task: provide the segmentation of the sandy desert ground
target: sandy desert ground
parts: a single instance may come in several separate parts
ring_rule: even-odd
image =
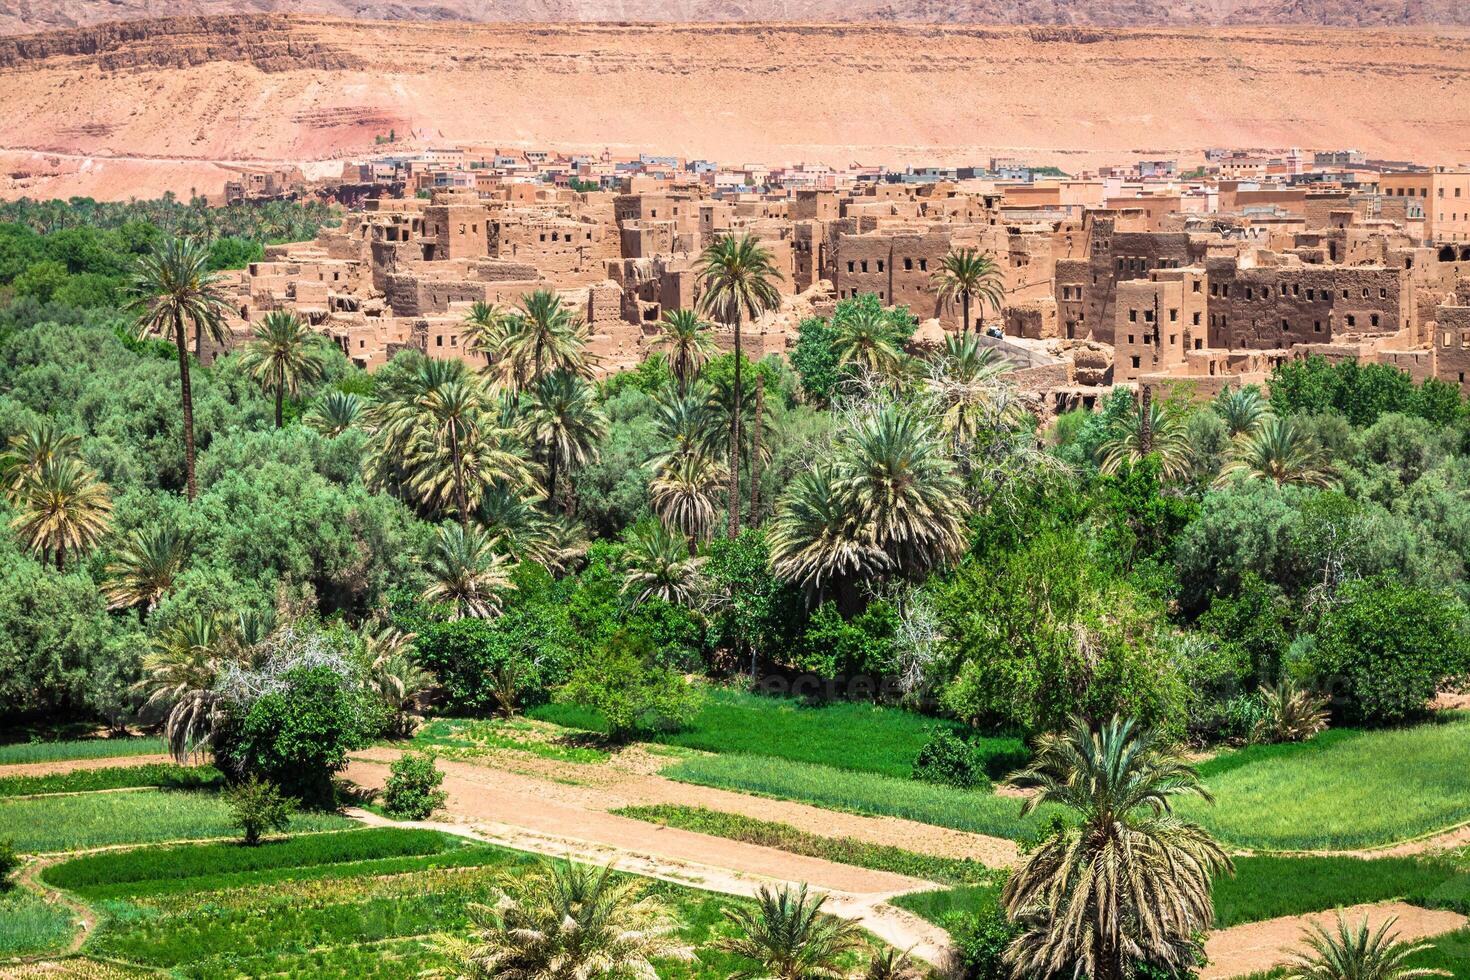
[[[1375,157],[1453,163],[1470,159],[1470,32],[1452,29],[1395,32],[1249,28],[1171,29],[986,28],[907,25],[489,25],[360,22],[323,18],[255,15],[146,21],[0,40],[0,195],[82,193],[104,198],[217,189],[237,167],[279,161],[327,161],[373,149],[374,137],[395,130],[423,141],[462,140],[574,150],[655,151],[736,161],[983,162],[992,154],[1012,154],[1069,169],[1144,155],[1196,156],[1204,146],[1355,146]]]

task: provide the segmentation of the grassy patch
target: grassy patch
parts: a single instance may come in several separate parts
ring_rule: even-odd
[[[233,836],[226,802],[214,793],[143,790],[135,791],[0,800],[0,825],[22,853],[45,853],[111,845],[200,838]],[[347,818],[335,814],[305,813],[292,817],[292,831],[333,830],[353,825]]]
[[[758,755],[904,778],[909,777],[913,761],[936,727],[955,727],[953,723],[898,709],[857,702],[839,702],[811,705],[796,699],[758,695],[727,689],[713,689],[703,708],[688,726],[679,731],[648,736],[653,741],[718,753]],[[575,706],[552,704],[536,707],[531,713],[534,717],[582,730],[606,732],[602,717]],[[998,738],[979,741],[983,748],[1012,755],[1025,749],[1019,739]]]
[[[598,763],[609,759],[609,752],[589,746],[568,744],[565,740],[538,738],[536,729],[523,723],[469,719],[438,719],[423,725],[412,738],[413,747],[436,748],[448,757],[459,755],[472,756],[493,749],[527,752],[542,758],[579,763]]]
[[[995,885],[971,885],[947,889],[912,893],[895,897],[890,903],[912,912],[932,923],[944,927],[955,913],[966,913],[975,910],[986,897],[997,895],[999,888]]]
[[[1179,808],[1184,816],[1198,820],[1225,841],[1244,846],[1279,850],[1372,847],[1438,831],[1470,819],[1470,780],[1464,779],[1464,761],[1470,745],[1470,720],[1460,717],[1452,721],[1338,737],[1318,747],[1314,741],[1294,751],[1256,753],[1248,763],[1224,769],[1206,779],[1218,802],[1213,806],[1188,801]]]
[[[165,753],[163,739],[147,737],[127,737],[123,738],[95,738],[0,745],[0,764],[22,764]]]
[[[1351,740],[1364,734],[1363,730],[1346,728],[1332,728],[1304,742],[1269,744],[1252,744],[1236,749],[1226,749],[1196,767],[1202,778],[1209,779],[1240,768],[1270,760],[1293,760],[1305,756],[1309,756]]]
[[[523,873],[536,859],[489,845],[463,845],[440,854],[308,867],[281,866],[216,875],[226,888],[197,887],[171,894],[119,894],[98,903],[104,921],[86,951],[190,977],[251,976],[305,976],[328,978],[410,978],[453,967],[432,941],[435,934],[465,935],[468,904],[490,900],[502,876]],[[650,881],[646,889],[666,902],[679,921],[685,942],[705,948],[728,930],[721,911],[737,900]],[[715,950],[701,948],[695,963],[658,963],[659,975],[666,980],[721,980],[750,965]],[[211,844],[189,848],[148,848],[172,856],[151,866],[161,868],[192,862],[191,856],[227,850]],[[156,885],[202,885],[204,878],[133,882],[132,887],[146,893]],[[333,873],[331,878],[294,878],[311,871]],[[449,858],[473,858],[473,863],[442,865]],[[389,829],[391,835],[408,838],[416,832]],[[330,836],[366,838],[370,831]],[[850,956],[848,966],[856,966],[860,957]],[[286,847],[276,853],[288,858]]]
[[[390,828],[371,828],[324,834],[316,834],[271,841],[251,848],[234,843],[185,844],[88,855],[45,869],[42,876],[52,886],[84,892],[89,886],[126,884],[338,863],[383,858],[436,854],[460,846],[460,839],[434,831]]]
[[[217,788],[223,784],[223,775],[212,766],[186,767],[168,763],[152,763],[139,766],[88,769],[38,776],[0,776],[0,797],[47,793],[80,792],[126,788],[159,787],[174,789],[196,789]]]
[[[944,883],[961,884],[989,883],[995,874],[979,862],[926,855],[891,846],[880,845],[847,838],[833,838],[807,832],[785,824],[702,808],[673,805],[626,807],[612,812],[637,819],[719,837],[775,848],[789,852],[870,869],[897,873]]]
[[[1035,831],[1038,817],[1020,817],[1021,800],[977,791],[967,791],[910,780],[749,755],[694,756],[663,770],[663,775],[676,780],[780,798],[867,815],[899,817],[950,828],[1015,839]]]
[[[1421,906],[1465,909],[1470,892],[1470,877],[1444,860],[1402,857],[1367,860],[1345,857],[1309,857],[1253,856],[1236,859],[1236,876],[1218,878],[1212,887],[1218,928],[1283,916],[1302,914],[1358,904],[1401,899]]]
[[[0,957],[24,955],[60,949],[70,940],[73,930],[71,910],[60,905],[49,903],[33,892],[17,888],[0,895]]]

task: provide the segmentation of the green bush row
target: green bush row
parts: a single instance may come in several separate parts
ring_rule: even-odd
[[[187,767],[168,763],[151,763],[137,766],[89,769],[35,776],[18,776],[0,777],[0,797],[67,792],[86,792],[125,788],[160,787],[171,789],[213,789],[223,785],[223,775],[212,766]]]

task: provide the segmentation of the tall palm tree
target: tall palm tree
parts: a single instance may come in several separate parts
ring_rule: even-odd
[[[942,304],[949,305],[958,296],[962,309],[962,334],[970,331],[970,307],[972,299],[979,299],[982,316],[986,303],[998,312],[1004,304],[1004,288],[1002,271],[992,259],[975,248],[952,249],[930,280]]]
[[[738,929],[737,935],[720,940],[721,948],[761,964],[761,969],[738,971],[731,978],[770,978],[774,980],[810,980],[845,977],[840,962],[842,955],[859,947],[861,931],[855,923],[824,914],[821,910],[827,896],[808,894],[807,885],[794,888],[785,884],[778,889],[762,886],[758,889],[755,906],[741,905],[725,909],[725,915]]]
[[[1180,421],[1178,412],[1157,399],[1150,399],[1146,407],[1138,406],[1117,420],[1100,448],[1103,457],[1100,467],[1101,472],[1109,474],[1118,472],[1125,464],[1134,465],[1151,453],[1158,457],[1161,475],[1168,480],[1178,480],[1187,477],[1189,469],[1189,448],[1184,425]]]
[[[559,369],[538,379],[528,390],[519,425],[520,435],[545,464],[547,476],[547,500],[549,506],[555,507],[558,476],[563,473],[570,475],[574,469],[584,466],[596,458],[599,443],[607,437],[609,425],[607,416],[598,403],[594,387],[582,378],[564,369]]]
[[[889,572],[893,564],[889,556],[861,530],[858,515],[849,509],[849,503],[840,490],[836,466],[829,461],[818,461],[811,467],[797,474],[787,489],[771,525],[768,539],[772,568],[778,577],[803,587],[811,600],[818,603],[826,598],[828,588],[834,589],[847,606],[855,597],[855,582]]]
[[[1191,964],[1195,953],[1194,936],[1213,925],[1211,882],[1216,873],[1232,871],[1231,860],[1205,830],[1172,814],[1176,799],[1191,795],[1211,800],[1194,769],[1173,754],[1156,734],[1116,717],[1095,730],[1083,719],[1074,719],[1068,730],[1043,736],[1031,766],[1011,777],[1012,785],[1039,790],[1023,804],[1023,815],[1046,803],[1062,807],[1076,817],[1023,860],[1005,886],[1001,897],[1011,917],[1026,927],[1006,952],[1015,974],[1044,980],[1062,975],[1086,975],[1095,980],[1124,980],[1143,964],[1180,972]]]
[[[465,969],[473,980],[575,980],[622,977],[656,978],[653,959],[693,960],[693,952],[675,940],[678,924],[658,900],[642,894],[644,886],[637,878],[616,878],[611,866],[595,867],[559,861],[547,862],[529,874],[507,876],[494,906],[471,905],[470,916],[477,940],[462,957]]]
[[[413,635],[387,626],[363,635],[365,658],[368,663],[367,680],[371,688],[378,697],[387,715],[386,726],[389,736],[403,738],[412,734],[416,724],[414,713],[418,696],[433,686],[434,677],[414,660],[412,649]]]
[[[1224,422],[1229,435],[1233,438],[1243,435],[1254,435],[1271,414],[1269,403],[1263,397],[1259,388],[1253,384],[1242,388],[1226,390],[1215,399],[1212,407],[1217,416]]]
[[[840,366],[852,364],[885,379],[899,373],[903,358],[903,354],[883,310],[874,306],[864,305],[857,308],[853,316],[840,318],[833,322],[838,334],[832,347]]]
[[[733,408],[730,414],[729,455],[729,535],[732,539],[739,534],[739,457],[741,441],[742,355],[742,322],[747,316],[752,320],[780,305],[780,297],[776,284],[783,276],[775,266],[770,252],[759,244],[759,237],[749,234],[738,237],[728,234],[717,238],[705,248],[695,268],[696,275],[704,284],[705,291],[699,301],[701,310],[731,326],[733,332],[734,362]]]
[[[159,601],[173,585],[191,549],[191,537],[169,525],[147,531],[135,531],[121,548],[107,570],[111,583],[106,593],[111,610],[143,606],[144,615],[152,612]]]
[[[321,337],[293,312],[272,310],[255,326],[251,340],[242,352],[242,367],[265,388],[274,392],[276,429],[282,428],[284,399],[287,392],[295,395],[304,384],[310,384],[320,380],[325,369]]]
[[[1335,485],[1336,480],[1326,455],[1307,431],[1292,419],[1268,416],[1253,434],[1242,434],[1234,443],[1231,460],[1221,471],[1217,484],[1224,485],[1240,474],[1256,479],[1269,479],[1279,484],[1326,488]]]
[[[508,316],[499,306],[481,301],[476,301],[465,318],[464,333],[467,349],[481,354],[485,359],[487,369],[492,366],[494,356],[505,341]]]
[[[28,479],[38,474],[47,462],[63,459],[80,459],[80,436],[66,432],[52,419],[44,418],[10,437],[6,450],[0,454],[0,486],[6,500],[13,504],[18,504],[21,491]]]
[[[54,457],[45,460],[37,471],[29,474],[22,480],[17,496],[17,513],[10,524],[30,550],[47,562],[53,555],[57,570],[64,570],[67,550],[79,551],[94,546],[109,531],[112,506],[108,487],[97,478],[97,474],[75,458]]]
[[[1294,955],[1284,980],[1416,980],[1420,978],[1453,976],[1446,970],[1409,967],[1407,960],[1434,947],[1429,943],[1415,944],[1398,940],[1398,933],[1390,932],[1398,917],[1388,917],[1376,930],[1370,931],[1367,915],[1351,928],[1340,909],[1337,913],[1335,932],[1314,922],[1304,939],[1307,949]]]
[[[355,393],[330,390],[323,393],[304,420],[308,426],[326,436],[337,437],[359,423],[366,409],[363,399]]]
[[[222,717],[222,695],[215,689],[221,674],[239,647],[231,641],[230,630],[223,620],[197,614],[193,619],[182,620],[154,640],[153,648],[142,660],[143,676],[135,688],[147,696],[143,708],[162,707],[167,709],[164,732],[171,755],[181,764],[211,743]]]
[[[431,581],[422,594],[428,602],[449,603],[453,608],[452,617],[456,619],[467,617],[486,619],[495,617],[500,611],[500,592],[513,587],[503,557],[494,551],[492,539],[479,529],[447,524],[439,527],[424,567]]]
[[[685,393],[703,365],[719,353],[710,325],[692,308],[665,311],[661,325],[661,332],[652,346],[666,353],[671,370],[677,380],[680,393]]]
[[[132,299],[129,306],[137,315],[136,325],[140,334],[170,338],[176,346],[181,387],[187,499],[192,502],[196,498],[194,421],[188,350],[185,325],[190,324],[194,328],[196,356],[201,350],[205,332],[221,343],[227,337],[224,316],[230,305],[222,292],[223,276],[208,270],[208,249],[193,239],[169,238],[154,246],[151,252],[140,257],[128,289]]]
[[[513,366],[516,392],[527,384],[534,384],[551,371],[562,370],[576,374],[586,374],[585,323],[554,291],[542,289],[523,295],[519,309],[508,321],[502,346],[507,364]]]
[[[655,513],[665,525],[678,529],[688,541],[692,554],[696,542],[707,539],[718,518],[718,495],[725,478],[721,466],[707,455],[696,453],[673,457],[656,471],[649,488],[651,503]]]
[[[702,385],[682,394],[671,388],[657,396],[655,418],[658,434],[658,443],[669,447],[665,452],[655,455],[650,462],[654,470],[658,470],[683,457],[693,455],[713,455],[719,452],[725,441],[728,428],[722,411],[714,407],[708,386]]]
[[[692,606],[697,599],[702,582],[701,573],[704,559],[690,556],[684,541],[669,531],[659,520],[648,520],[634,527],[624,559],[625,571],[621,594],[632,597],[631,604],[635,607],[650,598],[659,598],[674,604]]]

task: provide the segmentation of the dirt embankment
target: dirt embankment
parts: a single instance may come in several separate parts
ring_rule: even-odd
[[[0,149],[124,160],[224,162],[305,161],[371,151],[390,130],[413,145],[455,141],[588,152],[657,152],[741,162],[986,163],[991,155],[1017,156],[1070,171],[1138,156],[1194,157],[1207,146],[1357,147],[1374,157],[1454,164],[1470,159],[1470,36],[1455,32],[1232,28],[989,27],[852,24],[596,24],[491,25],[361,22],[318,17],[241,15],[116,25],[0,41]],[[44,161],[8,169],[70,168]]]

